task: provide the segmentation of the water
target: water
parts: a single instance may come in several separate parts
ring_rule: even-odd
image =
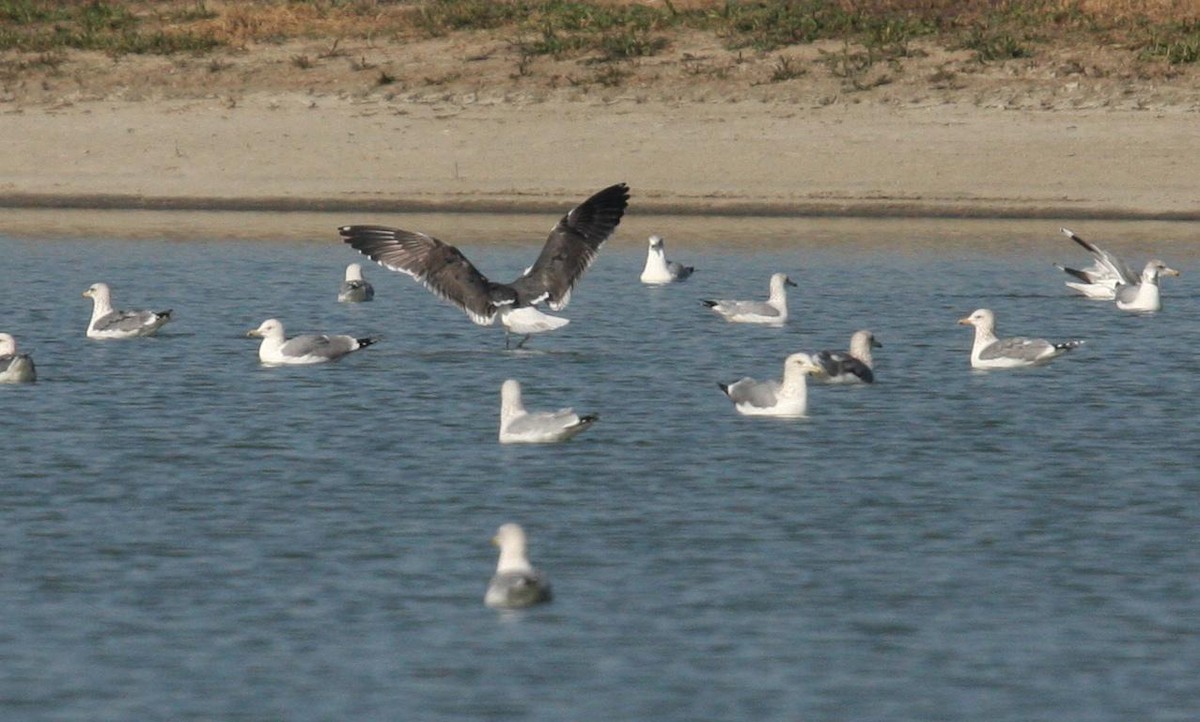
[[[0,239],[0,300],[5,326],[38,361],[38,385],[0,388],[0,660],[0,719],[15,720],[755,719],[760,720],[1194,720],[1200,708],[1200,476],[1197,472],[1197,247],[1188,227],[1098,223],[1076,231],[1140,262],[1151,247],[1185,275],[1164,281],[1165,311],[1142,318],[1069,296],[1052,261],[1087,262],[1048,224],[631,219],[577,289],[566,329],[534,339],[526,352],[504,352],[500,329],[481,329],[403,276],[367,267],[378,300],[361,306],[334,303],[342,269],[357,257],[336,243]],[[746,419],[735,414],[715,382],[777,375],[788,352],[842,346],[863,326],[882,339],[874,388],[813,388],[808,420]],[[971,331],[953,323],[980,305],[996,309],[1001,333],[1088,339],[1085,347],[1041,369],[983,374],[967,369]],[[504,521],[526,525],[533,559],[555,582],[555,603],[519,614],[499,614],[481,605],[496,553],[487,540]],[[317,330],[382,335],[382,343],[327,367],[263,369],[243,333],[273,315],[294,332]],[[498,387],[507,376],[523,380],[528,404],[600,413],[598,425],[567,445],[522,448],[497,445]],[[543,229],[545,220],[441,216],[420,224],[458,241],[483,271],[506,281],[534,258],[527,231],[503,230],[500,245],[483,245],[477,225]],[[100,343],[83,338],[91,304],[80,292],[100,279],[112,285],[118,307],[175,308],[176,318],[157,339]],[[774,330],[725,324],[696,302],[700,297],[761,297],[774,270],[796,278],[790,326]],[[687,284],[661,289],[639,285],[644,230],[666,234],[669,255],[700,268]]]

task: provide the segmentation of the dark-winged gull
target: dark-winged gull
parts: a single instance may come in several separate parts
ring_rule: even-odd
[[[998,369],[1034,366],[1045,363],[1083,344],[1082,340],[1053,343],[1044,339],[1034,339],[1021,337],[997,338],[995,331],[995,315],[990,309],[978,309],[969,316],[959,319],[958,324],[975,326],[975,335],[971,355],[971,367],[979,369]]]
[[[661,285],[687,279],[694,271],[694,267],[686,266],[674,261],[668,261],[665,256],[664,239],[658,235],[650,235],[646,262],[640,277],[642,283],[654,285]]]
[[[547,578],[530,564],[527,554],[525,531],[516,523],[506,523],[499,527],[492,541],[500,550],[496,571],[487,588],[484,601],[488,607],[503,609],[519,609],[552,600],[551,586]]]
[[[1179,276],[1179,272],[1158,259],[1149,259],[1140,275],[1136,273],[1122,258],[1083,239],[1068,229],[1062,228],[1062,232],[1088,251],[1094,258],[1093,265],[1083,269],[1058,267],[1077,280],[1065,282],[1067,286],[1089,298],[1100,300],[1115,300],[1117,307],[1123,310],[1138,312],[1155,312],[1161,310],[1159,279],[1162,275]]]
[[[623,182],[601,190],[567,213],[552,229],[536,262],[511,284],[494,283],[480,273],[457,248],[425,234],[382,226],[358,225],[341,227],[338,231],[346,243],[386,268],[410,275],[435,294],[460,308],[478,325],[491,325],[498,316],[505,329],[507,347],[510,333],[522,336],[518,348],[533,334],[549,331],[567,324],[567,319],[543,313],[536,307],[545,301],[555,311],[566,307],[573,287],[594,260],[601,246],[616,229],[628,204],[629,190]]]
[[[549,443],[567,440],[587,429],[598,419],[598,415],[579,416],[570,407],[555,411],[528,412],[523,406],[521,384],[512,378],[502,383],[499,437],[500,443]]]
[[[93,299],[93,313],[87,329],[86,337],[94,339],[125,339],[153,335],[170,319],[172,311],[135,311],[113,310],[110,287],[104,283],[94,283],[81,295]]]
[[[793,353],[785,359],[782,381],[760,381],[747,377],[729,385],[718,383],[719,387],[734,404],[735,410],[744,415],[786,417],[804,417],[807,411],[807,386],[806,377],[821,372],[821,368],[815,364],[807,353]]]
[[[874,383],[872,349],[883,346],[869,330],[859,330],[851,336],[849,351],[822,350],[813,355],[813,362],[822,369],[821,373],[814,376],[815,380],[834,384],[857,383]]]
[[[772,325],[782,325],[787,321],[788,315],[786,286],[797,286],[785,273],[774,273],[770,279],[770,293],[768,301],[711,300],[702,300],[702,303],[727,320],[733,322]]]
[[[17,345],[14,337],[6,333],[0,333],[0,383],[23,383],[36,381],[36,369],[32,359],[28,354],[17,353]]]
[[[346,267],[344,281],[340,284],[337,302],[347,302],[351,303],[372,301],[374,296],[373,286],[363,278],[361,264],[353,263]]]
[[[267,319],[257,328],[247,332],[247,336],[262,338],[258,353],[261,362],[270,365],[304,365],[334,361],[354,351],[372,345],[377,339],[366,337],[362,338],[346,335],[331,335],[315,334],[301,335],[287,340],[283,324],[278,319]]]

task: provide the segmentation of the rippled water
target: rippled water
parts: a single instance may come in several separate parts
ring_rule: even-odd
[[[1143,318],[1069,296],[1052,261],[1085,262],[1051,224],[768,222],[633,218],[588,274],[566,312],[572,325],[506,353],[499,329],[481,329],[403,276],[368,267],[378,300],[358,306],[334,303],[342,269],[357,256],[339,244],[0,239],[0,330],[14,333],[39,364],[39,384],[0,388],[0,718],[7,720],[753,719],[758,720],[1192,720],[1200,709],[1200,518],[1197,246],[1193,228],[1091,223],[1075,229],[1138,260],[1152,247],[1185,275],[1165,281],[1165,311]],[[808,419],[785,421],[737,417],[715,382],[777,375],[788,352],[841,346],[862,326],[882,339],[874,388],[813,388]],[[971,332],[953,322],[980,305],[996,309],[1002,333],[1088,339],[1084,348],[1041,369],[984,374],[967,369]],[[526,525],[533,559],[555,582],[554,604],[517,614],[498,614],[481,604],[496,555],[487,540],[503,521]],[[245,331],[274,315],[295,332],[318,330],[382,335],[380,344],[325,368],[261,368]],[[600,413],[600,423],[568,445],[508,448],[496,443],[499,384],[509,376],[524,381],[528,404]],[[88,342],[82,334],[91,308],[80,292],[100,279],[112,285],[118,306],[176,309],[161,337],[133,342]],[[781,330],[728,325],[704,310],[699,297],[763,297],[769,273],[791,272],[793,323]],[[534,257],[530,245],[472,245],[485,235],[452,230],[489,219],[445,216],[426,226],[459,243],[484,272],[507,281]],[[669,255],[700,267],[687,285],[643,288],[641,227],[667,235]]]

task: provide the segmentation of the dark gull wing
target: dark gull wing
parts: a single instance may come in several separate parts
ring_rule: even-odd
[[[849,375],[855,376],[867,383],[873,383],[873,370],[860,360],[847,352],[825,350],[814,354],[812,358],[815,364],[821,367],[830,378]]]
[[[601,246],[612,234],[621,220],[629,201],[629,190],[626,184],[620,183],[601,190],[570,211],[553,228],[537,260],[524,274],[510,285],[517,293],[520,305],[531,305],[546,299],[555,311],[567,306],[572,288],[594,260]]]
[[[100,331],[126,331],[130,332],[142,329],[164,314],[169,314],[170,311],[161,312],[143,311],[123,311],[117,310],[105,315],[96,321],[94,328]]]
[[[475,268],[457,248],[425,234],[382,226],[357,225],[340,227],[339,232],[346,243],[386,268],[407,274],[418,281],[437,296],[457,306],[469,315],[474,322],[481,325],[490,325],[494,319],[498,305],[512,304],[516,300],[511,290],[492,283]]]

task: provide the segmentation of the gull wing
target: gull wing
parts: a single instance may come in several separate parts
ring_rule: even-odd
[[[568,304],[572,288],[594,260],[601,246],[611,235],[618,225],[628,204],[629,190],[626,184],[620,183],[601,190],[570,211],[553,228],[537,260],[522,276],[510,284],[517,294],[519,305],[537,304],[547,299],[552,309],[559,310]]]
[[[1062,228],[1062,232],[1088,251],[1096,260],[1097,267],[1113,275],[1121,284],[1134,285],[1140,283],[1140,274],[1134,272],[1126,262],[1115,254],[1106,251],[1091,243],[1086,241],[1068,229]],[[1093,284],[1101,279],[1083,278]],[[1090,272],[1092,268],[1084,270]]]

